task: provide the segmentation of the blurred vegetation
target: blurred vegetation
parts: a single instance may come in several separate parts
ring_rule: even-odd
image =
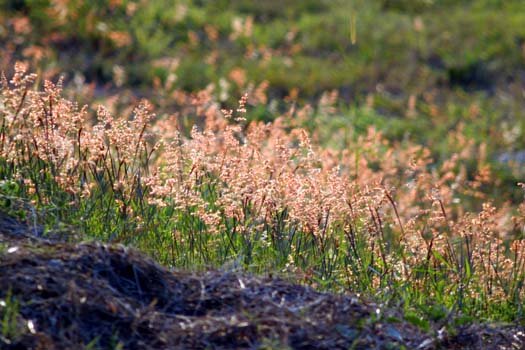
[[[86,77],[102,82],[111,82],[113,65],[125,67],[130,87],[149,87],[155,78],[165,78],[172,68],[176,74],[191,69],[194,81],[179,80],[174,86],[194,90],[227,76],[234,66],[244,69],[250,81],[268,80],[274,95],[284,94],[293,88],[298,88],[302,99],[311,99],[328,89],[339,89],[350,98],[365,92],[374,92],[380,83],[388,93],[419,94],[434,88],[451,92],[454,88],[491,92],[520,81],[518,74],[523,68],[523,53],[525,8],[522,1],[403,1],[399,0],[363,1],[278,1],[254,2],[250,1],[162,0],[150,2],[118,1],[82,1],[2,0],[2,40],[19,59],[31,55],[25,49],[31,45],[39,45],[54,52],[38,62],[40,67],[47,68],[59,62],[63,70],[82,72]],[[155,60],[175,58],[181,62],[180,66],[155,69]],[[358,39],[354,46],[350,40],[351,18],[357,14]],[[27,18],[31,21],[25,29],[20,18]]]
[[[92,1],[0,0],[0,69],[9,75],[16,60],[29,62],[33,70],[54,81],[62,75],[74,99],[82,103],[99,102],[116,91],[128,97],[117,104],[123,108],[143,97],[151,99],[159,114],[171,114],[178,111],[174,96],[177,91],[195,92],[207,88],[227,107],[231,108],[243,93],[261,92],[264,97],[252,100],[249,117],[269,121],[282,114],[309,104],[314,107],[309,120],[303,123],[319,134],[321,143],[335,142],[339,147],[347,147],[343,139],[333,139],[336,131],[342,129],[356,137],[374,125],[392,141],[413,141],[429,147],[437,163],[460,150],[450,142],[449,133],[459,128],[477,144],[485,143],[493,171],[500,179],[500,186],[490,190],[497,200],[521,200],[515,185],[524,178],[525,111],[525,3],[520,0],[472,0],[468,1],[438,0],[304,0],[272,0],[261,2],[242,0],[163,0],[151,1],[105,0]],[[330,105],[338,112],[328,115],[320,104],[328,91],[336,91],[338,99]],[[92,84],[91,96],[81,87],[84,83]]]
[[[71,97],[82,103],[98,102],[119,91],[119,98],[116,112],[143,97],[151,99],[159,114],[171,114],[178,111],[175,95],[179,89],[190,93],[208,88],[225,107],[232,107],[244,92],[264,96],[251,101],[249,118],[272,120],[283,113],[292,113],[309,104],[313,106],[309,119],[301,121],[317,134],[321,144],[331,143],[343,148],[349,146],[337,131],[344,129],[346,137],[357,137],[373,125],[394,142],[417,142],[430,148],[437,163],[462,149],[450,141],[449,134],[458,129],[477,144],[486,144],[493,173],[500,179],[499,186],[488,190],[497,200],[521,200],[515,185],[524,178],[525,122],[524,112],[525,57],[525,3],[520,0],[472,0],[468,1],[438,0],[304,0],[272,0],[261,2],[242,0],[160,0],[154,1],[102,0],[94,1],[0,0],[0,69],[10,75],[14,61],[23,60],[44,77],[56,81],[62,75]],[[326,99],[330,91],[337,91],[337,99]],[[326,102],[335,112],[326,113]],[[86,83],[93,88],[88,92],[82,87]]]
[[[162,0],[150,2],[120,1],[84,1],[2,0],[2,42],[14,44],[14,54],[22,58],[24,49],[31,45],[41,45],[54,51],[40,65],[47,68],[65,55],[71,59],[59,61],[62,68],[68,71],[78,70],[91,79],[109,83],[112,79],[112,67],[116,64],[123,66],[129,76],[128,83],[133,86],[150,86],[154,78],[164,78],[171,68],[153,69],[156,59],[176,58],[186,67],[205,77],[205,83],[216,82],[234,67],[244,68],[250,80],[268,79],[275,95],[298,87],[302,98],[309,99],[328,89],[339,89],[350,95],[377,90],[375,85],[382,83],[387,91],[402,91],[406,94],[418,94],[433,88],[479,90],[490,92],[519,78],[514,74],[523,68],[522,45],[525,39],[525,30],[522,25],[525,15],[523,2],[518,0],[502,1],[481,0],[475,1],[404,1],[400,0],[352,1],[278,1],[254,2],[250,1]],[[13,24],[22,16],[30,19],[30,30],[12,34]],[[354,46],[350,41],[350,19],[357,13],[358,40]],[[190,82],[181,80],[174,84],[191,90],[202,88],[203,81],[197,78]],[[21,36],[24,40],[14,40],[11,34]],[[202,69],[203,63],[214,69]]]

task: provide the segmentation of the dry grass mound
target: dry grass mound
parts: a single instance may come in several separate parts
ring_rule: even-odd
[[[451,332],[432,330],[425,332],[403,319],[400,313],[394,310],[379,310],[377,306],[348,295],[337,295],[317,292],[310,288],[271,278],[259,278],[232,272],[211,271],[204,273],[169,271],[133,249],[94,243],[74,244],[37,238],[26,226],[0,213],[0,300],[4,301],[0,307],[3,325],[0,341],[0,349],[69,349],[73,348],[114,349],[266,349],[274,348],[311,349],[421,349],[448,348],[521,349],[524,343],[523,328],[474,325]],[[19,306],[16,314],[11,321],[4,309],[15,303]],[[17,327],[8,333],[10,321]]]

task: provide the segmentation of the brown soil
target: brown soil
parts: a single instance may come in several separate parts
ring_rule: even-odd
[[[0,213],[0,300],[8,301],[16,299],[20,306],[16,320],[17,332],[8,336],[0,331],[0,349],[84,349],[88,344],[97,349],[340,349],[525,349],[525,327],[475,324],[459,329],[440,331],[436,327],[426,332],[403,320],[402,314],[394,310],[378,310],[377,306],[350,295],[320,293],[308,287],[292,284],[278,279],[262,278],[232,272],[212,271],[201,273],[167,270],[133,249],[96,243],[76,244],[47,240],[34,236],[33,231],[15,220]],[[5,316],[5,304],[0,304],[0,323]]]

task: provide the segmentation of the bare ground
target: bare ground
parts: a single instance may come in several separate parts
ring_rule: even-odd
[[[396,310],[379,310],[378,306],[351,295],[320,293],[308,287],[293,284],[277,279],[265,278],[225,271],[210,271],[203,273],[168,270],[133,249],[96,243],[75,244],[35,237],[36,230],[0,212],[0,301],[0,322],[6,323],[7,305],[20,304],[14,321],[16,332],[0,329],[0,349],[311,349],[525,349],[525,326],[474,324],[460,328],[434,328],[424,331],[403,319],[402,313]]]

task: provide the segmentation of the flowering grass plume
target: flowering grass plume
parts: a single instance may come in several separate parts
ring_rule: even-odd
[[[198,118],[191,130],[186,130],[177,119],[155,116],[147,102],[143,102],[128,116],[114,116],[103,106],[94,111],[62,98],[61,83],[45,82],[41,90],[22,64],[16,64],[13,78],[3,77],[0,98],[0,168],[2,198],[24,198],[38,208],[49,230],[55,229],[58,221],[74,224],[86,234],[103,239],[135,244],[169,265],[191,267],[221,266],[233,263],[255,272],[274,271],[292,274],[305,282],[324,288],[345,288],[384,300],[422,307],[431,301],[471,315],[505,319],[523,318],[521,306],[523,302],[525,203],[494,205],[486,189],[494,186],[484,146],[476,146],[458,130],[451,134],[450,142],[462,151],[440,164],[434,163],[427,148],[419,145],[390,143],[377,131],[372,128],[340,150],[320,146],[314,140],[316,136],[297,126],[296,120],[283,116],[270,123],[247,121],[247,96],[242,97],[236,110],[221,110],[219,102],[206,90],[187,99]]]

